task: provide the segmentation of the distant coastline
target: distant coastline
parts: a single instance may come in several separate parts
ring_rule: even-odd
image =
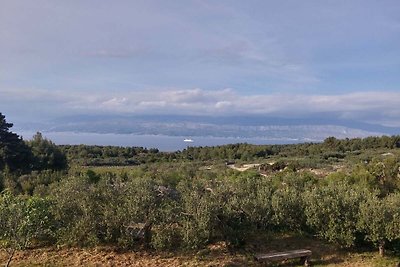
[[[264,144],[291,144],[305,142],[310,142],[311,140],[287,139],[250,138],[230,137],[220,137],[202,136],[196,137],[196,142],[182,142],[188,137],[182,136],[152,135],[122,134],[104,133],[68,132],[43,132],[43,136],[51,140],[55,143],[61,145],[71,144],[72,145],[84,144],[89,145],[132,146],[152,148],[157,148],[162,151],[173,151],[182,150],[190,146],[213,146],[237,143]],[[16,133],[23,137],[25,140],[29,140],[37,132],[33,131],[18,131],[17,129]],[[321,140],[312,140],[313,142],[323,141]]]

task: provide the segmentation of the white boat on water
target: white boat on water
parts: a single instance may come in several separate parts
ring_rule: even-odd
[[[182,141],[190,143],[195,142],[191,139],[185,139]]]

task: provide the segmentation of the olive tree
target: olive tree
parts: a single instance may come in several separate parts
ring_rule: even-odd
[[[385,246],[388,241],[400,238],[400,193],[392,194],[382,199],[374,196],[374,197],[368,199],[360,205],[358,224],[359,229],[365,233],[365,238],[370,241],[379,248],[379,254],[384,257],[385,251]]]
[[[360,204],[370,197],[370,193],[363,189],[348,185],[350,184],[339,182],[341,183],[330,184],[323,186],[317,187],[309,192],[306,192],[304,197],[305,203],[305,212],[307,224],[321,237],[329,241],[337,243],[344,247],[348,247],[353,246],[356,238],[357,230],[357,220],[359,212],[359,208]]]
[[[22,196],[14,196],[8,191],[4,191],[0,197],[0,229],[1,235],[0,237],[6,249],[9,254],[9,258],[6,265],[7,267],[10,263],[16,250],[20,249],[24,249],[30,245],[33,240],[49,240],[52,235],[52,217],[50,211],[50,201],[46,199],[35,197],[26,198]]]

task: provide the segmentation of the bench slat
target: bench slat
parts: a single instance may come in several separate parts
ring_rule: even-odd
[[[255,257],[257,261],[276,261],[280,260],[296,258],[307,257],[311,256],[312,252],[309,250],[302,249],[300,250],[296,250],[280,252],[269,253],[267,254],[256,254]]]

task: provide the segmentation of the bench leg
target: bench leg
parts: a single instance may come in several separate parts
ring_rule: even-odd
[[[301,259],[301,263],[305,265],[304,266],[308,267],[311,266],[310,261],[310,257],[308,256],[303,257]]]

